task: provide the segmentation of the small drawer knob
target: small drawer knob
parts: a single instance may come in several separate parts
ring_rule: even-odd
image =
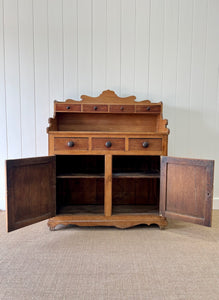
[[[112,144],[111,141],[107,141],[105,144],[106,147],[109,148],[113,145]]]
[[[151,111],[149,110],[151,109],[149,105],[147,108],[146,106],[146,110],[149,111]]]
[[[122,107],[121,105],[120,110],[123,111],[124,109],[123,105]]]
[[[74,146],[74,142],[73,141],[69,141],[67,145],[69,146],[67,147],[73,147]]]
[[[96,110],[99,108],[96,106],[94,106],[93,109]]]
[[[149,145],[149,143],[147,142],[143,142],[142,144],[143,148],[147,148]]]
[[[70,106],[67,106],[66,109],[69,110],[70,108]]]

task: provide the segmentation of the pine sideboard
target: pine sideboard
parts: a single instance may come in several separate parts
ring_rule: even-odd
[[[123,98],[116,95],[114,91],[106,90],[99,97],[81,96],[81,100],[77,101],[69,99],[64,102],[54,101],[54,117],[49,119],[49,125],[47,129],[49,146],[49,156],[11,160],[6,161],[7,181],[7,216],[8,232],[46,219],[49,227],[53,231],[57,225],[100,226],[114,226],[120,228],[126,228],[142,224],[156,224],[162,229],[167,226],[167,218],[173,218],[203,225],[211,226],[214,161],[195,159],[167,157],[168,147],[168,135],[167,120],[163,118],[163,102],[153,103],[147,100],[136,102],[136,97],[132,96]]]

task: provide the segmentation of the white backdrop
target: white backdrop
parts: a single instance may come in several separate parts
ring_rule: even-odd
[[[169,119],[169,127],[171,131],[169,139],[169,155],[198,158],[212,159],[216,160],[215,179],[214,207],[219,207],[219,126],[219,0],[0,0],[0,209],[5,209],[5,159],[47,155],[47,137],[46,130],[48,117],[53,115],[53,100],[64,100],[68,98],[79,99],[81,93],[96,96],[105,89],[112,89],[120,96],[136,95],[138,100],[147,99],[154,101],[164,101],[164,117]]]

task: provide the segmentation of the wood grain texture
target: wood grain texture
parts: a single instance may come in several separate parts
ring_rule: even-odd
[[[112,138],[108,137],[110,138],[92,138],[92,150],[103,150],[108,151],[121,150],[125,150],[125,139],[123,138]],[[108,142],[112,145],[109,147],[107,147],[106,143]]]
[[[166,218],[159,216],[154,215],[136,216],[125,215],[121,216],[108,216],[110,217],[102,216],[90,216],[84,215],[78,216],[60,215],[62,216],[57,216],[53,218],[52,218],[48,221],[48,225],[51,230],[54,230],[57,225],[71,225],[69,224],[80,226],[114,226],[118,228],[128,228],[136,226],[142,224],[150,225],[152,224],[156,224],[162,229],[168,225]]]
[[[55,215],[56,211],[56,194],[55,171],[56,170],[55,157],[47,157],[31,158],[15,160],[9,160],[6,162],[7,174],[7,224],[8,232],[46,219]]]
[[[189,159],[166,157],[162,157],[161,170],[161,189],[160,210],[162,215],[168,217],[179,219],[207,226],[211,226],[211,213],[212,207],[213,185],[214,161]]]
[[[161,151],[162,149],[162,139],[149,139],[145,138],[141,139],[137,138],[129,138],[129,147],[128,149],[132,151],[136,150],[139,151],[143,151],[146,153],[149,151]],[[149,145],[145,148],[143,147],[144,143],[146,143]]]
[[[104,211],[105,217],[107,217],[111,216],[112,212],[112,155],[107,154],[106,156],[105,154],[105,179],[104,198]]]
[[[88,139],[89,138],[68,137],[70,138],[55,138],[54,145],[54,150],[57,151],[65,151],[84,150],[88,150]]]

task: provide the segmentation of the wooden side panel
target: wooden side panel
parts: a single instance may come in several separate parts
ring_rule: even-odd
[[[7,172],[7,214],[8,232],[43,220],[54,216],[56,212],[55,191],[56,187],[55,180],[55,157],[43,157],[13,160],[9,160],[6,162]]]
[[[213,177],[214,161],[166,157],[162,157],[161,162],[161,168],[160,211],[163,216],[182,220],[207,226],[211,226],[211,216],[213,192]]]

